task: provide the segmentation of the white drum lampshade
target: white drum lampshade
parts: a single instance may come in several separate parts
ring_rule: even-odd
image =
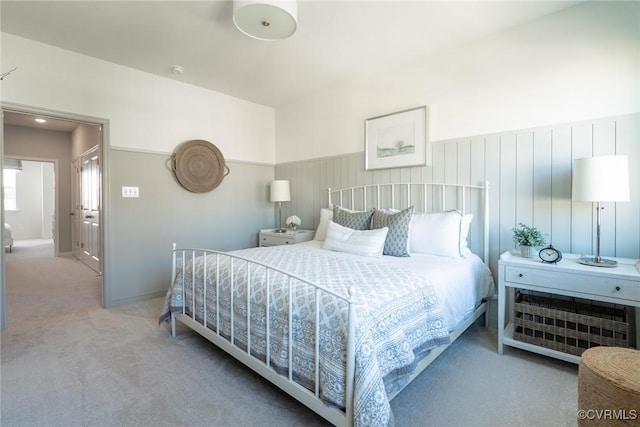
[[[572,188],[572,199],[575,201],[598,202],[607,202],[630,201],[628,164],[628,160],[627,156],[619,155],[610,155],[608,156],[601,156],[579,159],[575,160],[574,164]]]
[[[275,180],[271,182],[270,191],[270,198],[271,202],[277,202],[279,205],[279,221],[278,228],[273,231],[281,233],[287,231],[282,225],[282,202],[287,202],[291,200],[290,195],[290,188],[288,180]]]
[[[270,194],[270,198],[271,202],[283,202],[290,201],[290,188],[288,180],[275,180],[271,182]]]

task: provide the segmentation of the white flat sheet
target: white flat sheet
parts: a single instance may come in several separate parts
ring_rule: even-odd
[[[482,299],[489,296],[494,292],[495,286],[491,271],[476,254],[468,254],[463,257],[445,257],[416,253],[412,253],[410,257],[400,257],[384,256],[380,258],[369,258],[340,252],[330,251],[334,256],[386,264],[416,272],[427,278],[434,286],[443,309],[449,330],[455,329],[457,325],[469,316],[480,303]],[[313,240],[297,244],[323,251],[322,246],[323,242]]]

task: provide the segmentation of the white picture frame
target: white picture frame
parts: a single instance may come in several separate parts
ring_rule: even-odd
[[[365,120],[365,170],[370,170],[419,166],[429,165],[428,147],[428,113],[426,105],[415,108],[409,109],[371,118]]]

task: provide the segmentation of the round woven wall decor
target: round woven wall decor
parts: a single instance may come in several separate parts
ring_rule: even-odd
[[[184,188],[192,192],[197,193],[207,192],[216,188],[230,171],[226,165],[221,151],[214,145],[208,141],[200,140],[192,140],[180,144],[176,150],[174,156],[173,168],[177,180]]]

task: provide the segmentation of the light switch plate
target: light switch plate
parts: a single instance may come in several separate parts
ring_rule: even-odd
[[[138,198],[139,196],[139,187],[135,186],[123,186],[122,189],[122,197],[125,198]]]

